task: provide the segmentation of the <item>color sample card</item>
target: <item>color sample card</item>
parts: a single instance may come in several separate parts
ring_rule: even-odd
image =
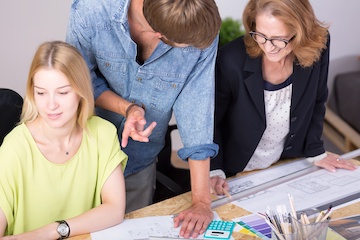
[[[241,226],[245,229],[245,231],[243,230],[239,231],[245,234],[252,235],[245,232],[248,231],[264,239],[270,239],[271,237],[271,230],[270,226],[266,223],[264,219],[263,219],[259,216],[255,214],[254,214],[242,217],[232,220]]]

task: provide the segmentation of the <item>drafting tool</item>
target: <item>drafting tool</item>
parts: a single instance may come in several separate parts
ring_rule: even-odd
[[[256,186],[253,186],[249,188],[236,193],[232,193],[232,199],[230,199],[226,196],[215,200],[211,203],[212,210],[213,209],[226,204],[249,196],[255,194],[259,192],[275,186],[289,181],[304,175],[307,174],[314,172],[320,169],[320,168],[312,164],[310,165],[305,167],[300,170],[299,170],[292,172],[291,171],[280,176],[276,178],[263,183]],[[247,176],[250,176],[254,178],[258,177],[257,176],[257,174],[261,174],[261,172],[257,173],[255,173]],[[229,181],[233,181],[237,179],[232,179]],[[283,167],[281,166],[276,166],[279,167]],[[302,160],[305,161],[307,160]]]
[[[355,158],[360,156],[360,148],[356,150],[354,150],[352,151],[339,156],[339,159],[343,160],[347,160]]]
[[[326,211],[331,203],[332,207],[335,207],[343,204],[360,198],[360,192],[358,192],[347,196],[341,196],[341,198],[337,199],[337,200],[326,203],[320,206],[318,206],[311,208],[303,210],[301,211],[304,212],[309,216],[310,216],[320,211]]]

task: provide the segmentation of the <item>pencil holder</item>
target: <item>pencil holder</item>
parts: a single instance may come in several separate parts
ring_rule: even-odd
[[[276,240],[297,240],[301,239],[301,223],[296,219],[292,217],[290,217],[288,223],[281,223],[277,226],[280,226],[281,230],[281,232],[280,234],[279,227],[274,227],[274,226],[270,229],[272,229],[271,235],[271,239]]]
[[[327,233],[330,220],[323,220],[325,221],[313,222],[309,224],[301,224],[301,237],[298,239],[307,240],[326,240]]]
[[[282,234],[278,232],[276,232],[272,230],[271,235],[271,239],[274,240],[298,240],[300,239],[300,235],[298,231],[286,234]]]

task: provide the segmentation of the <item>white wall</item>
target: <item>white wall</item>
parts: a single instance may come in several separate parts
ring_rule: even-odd
[[[0,9],[0,27],[1,31],[0,46],[0,69],[1,73],[0,84],[0,88],[12,88],[24,96],[27,73],[34,53],[39,44],[45,41],[52,40],[64,40],[71,1],[72,0],[33,0],[29,1],[23,0],[2,0],[2,5]],[[360,61],[357,60],[357,56],[360,55],[360,36],[358,16],[358,12],[360,8],[360,0],[346,0],[343,5],[340,0],[310,0],[319,19],[327,22],[331,24],[330,31],[332,38],[330,56],[331,60],[329,77],[330,87],[334,75],[339,72],[343,72],[356,69],[360,69]],[[236,19],[240,19],[245,5],[248,2],[244,0],[215,0],[219,7],[220,13],[223,18],[230,16]]]
[[[38,46],[44,41],[57,40],[65,40],[65,35],[71,0],[2,0],[0,11],[0,27],[1,31],[0,44],[0,70],[1,74],[0,81],[0,88],[11,88],[23,95],[25,94],[25,87],[29,68],[34,54]]]

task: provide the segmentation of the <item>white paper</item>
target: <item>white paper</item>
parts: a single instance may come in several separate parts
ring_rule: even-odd
[[[229,189],[229,194],[233,195],[240,192],[269,182],[283,177],[302,170],[312,167],[314,165],[304,159],[301,159],[294,161],[277,166],[267,169],[261,171],[256,173],[232,179],[228,181]]]
[[[288,193],[292,194],[295,202],[295,207],[296,211],[299,211],[327,204],[360,191],[360,168],[352,171],[337,169],[336,174],[323,169],[316,171],[267,189],[243,198],[232,202],[232,203],[253,213],[261,212],[265,212],[269,205],[271,209],[275,209],[277,205],[285,204],[289,210],[290,208]]]
[[[149,217],[142,218],[130,219],[126,219],[120,224],[110,228],[97,232],[91,233],[91,240],[123,240],[148,239],[149,236],[161,236],[178,237],[180,228],[176,229],[173,226],[173,215],[169,216]]]
[[[180,227],[175,229],[173,226],[173,215],[169,215],[167,216],[161,216],[149,217],[130,219],[126,219],[120,224],[113,227],[102,230],[97,232],[91,233],[91,239],[94,240],[150,240],[149,236],[160,237],[167,237],[167,239],[171,239],[175,238],[184,239],[179,236]],[[220,220],[220,218],[215,211],[214,214],[214,220]],[[200,235],[197,239],[204,239],[203,235]]]

